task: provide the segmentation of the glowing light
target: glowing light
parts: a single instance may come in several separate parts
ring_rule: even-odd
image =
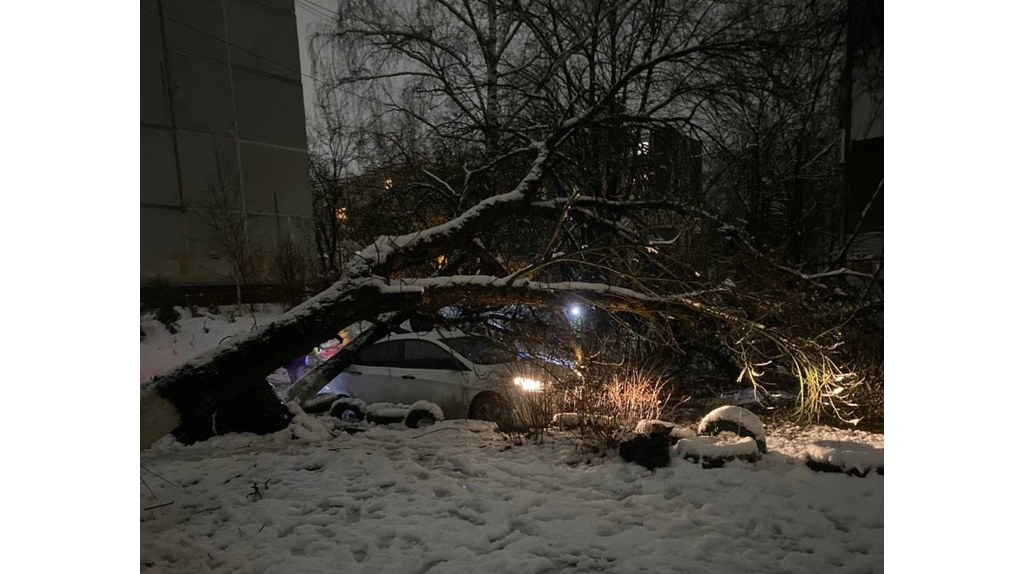
[[[569,308],[569,312],[573,317],[577,317],[581,316],[582,312],[582,308],[578,305],[573,305]]]
[[[347,219],[347,207],[342,207],[335,210],[335,215],[337,220],[343,220]]]
[[[513,379],[514,384],[522,389],[522,390],[530,392],[537,392],[541,391],[543,387],[543,383],[539,380],[523,377],[518,377],[518,376]]]
[[[389,177],[385,179],[384,184],[384,189],[387,190],[391,190],[393,186],[393,182],[392,178]]]

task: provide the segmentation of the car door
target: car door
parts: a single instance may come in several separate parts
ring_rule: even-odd
[[[403,351],[403,341],[382,341],[359,352],[353,362],[340,376],[344,385],[343,393],[362,400],[369,404],[380,402],[402,402],[401,396],[403,380],[394,372],[396,368],[401,366]]]
[[[440,405],[446,403],[463,400],[463,392],[466,386],[466,375],[468,367],[444,348],[428,340],[404,339],[403,357],[400,368],[392,368],[392,376],[402,383],[400,394],[404,403],[411,404],[419,400],[426,400]]]

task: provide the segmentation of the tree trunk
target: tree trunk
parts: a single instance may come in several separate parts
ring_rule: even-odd
[[[265,381],[265,377],[290,359],[306,353],[316,345],[336,335],[339,330],[358,321],[370,320],[401,305],[416,293],[381,293],[378,286],[342,281],[273,322],[247,336],[212,350],[144,386],[140,399],[140,444],[143,449],[201,413],[210,413],[231,402],[251,388]]]
[[[288,389],[287,394],[289,400],[297,400],[303,403],[315,397],[318,391],[325,386],[347,367],[351,364],[360,350],[376,342],[388,334],[393,326],[405,319],[403,314],[388,321],[381,322],[362,332],[338,352],[297,381]]]

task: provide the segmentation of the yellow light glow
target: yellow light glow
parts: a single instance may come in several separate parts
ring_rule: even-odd
[[[384,189],[387,190],[391,190],[393,186],[393,182],[392,178],[389,177],[385,179],[384,184]]]
[[[347,208],[342,207],[335,210],[335,215],[337,220],[343,220],[347,219]]]
[[[542,390],[543,385],[541,381],[534,379],[523,377],[518,377],[518,376],[513,379],[514,384],[518,386],[525,391],[532,392],[538,392]]]

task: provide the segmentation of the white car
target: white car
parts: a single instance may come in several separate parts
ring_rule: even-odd
[[[432,332],[393,334],[360,351],[353,362],[319,392],[360,399],[366,403],[394,403],[411,404],[423,400],[439,405],[447,418],[471,418],[497,421],[508,406],[507,393],[517,391],[534,392],[542,390],[543,384],[537,376],[531,376],[515,354],[483,338],[457,333]]]

